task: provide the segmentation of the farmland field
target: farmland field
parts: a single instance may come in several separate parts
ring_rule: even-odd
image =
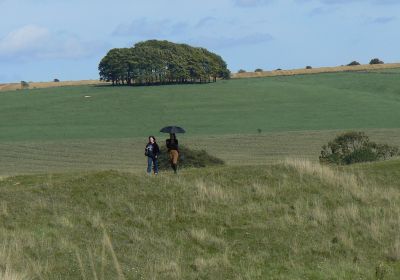
[[[165,136],[158,133],[159,128],[171,124],[181,125],[189,132],[180,138],[182,143],[210,151],[232,164],[262,164],[292,155],[317,160],[320,146],[342,131],[353,129],[366,131],[373,139],[394,144],[400,144],[400,70],[387,69],[374,72],[341,73],[230,80],[213,84],[199,85],[139,87],[81,86],[0,92],[0,175],[107,169],[126,170],[137,170],[143,163],[143,148],[147,135],[155,135],[161,142]]]

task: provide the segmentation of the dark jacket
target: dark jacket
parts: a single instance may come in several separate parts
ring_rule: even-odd
[[[159,153],[160,153],[159,146],[158,147],[157,143],[153,143],[153,144],[149,142],[146,146],[145,151],[145,156],[151,157],[153,158],[158,157]]]
[[[178,144],[178,140],[176,139],[167,139],[166,141],[166,145],[168,149],[168,151],[173,150],[179,151]]]

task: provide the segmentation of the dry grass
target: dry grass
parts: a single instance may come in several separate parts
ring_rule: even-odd
[[[228,192],[224,191],[222,187],[214,183],[208,183],[201,179],[200,179],[195,182],[195,186],[197,190],[197,194],[200,201],[207,201],[225,203],[229,203],[233,202],[233,196],[231,192]]]
[[[9,213],[8,210],[7,202],[5,201],[1,201],[0,204],[0,218],[1,216],[5,217],[8,216]]]
[[[100,80],[83,80],[79,81],[72,81],[50,82],[35,82],[29,83],[29,89],[49,88],[54,87],[71,86],[92,85],[106,85],[109,83],[98,81]],[[21,89],[21,84],[19,83],[9,83],[5,84],[0,84],[0,91],[8,91],[17,90]]]
[[[159,278],[166,279],[164,278],[171,279],[182,279],[182,274],[180,265],[175,261],[171,260],[161,260],[153,265],[152,270],[152,277],[148,277],[151,279],[158,279],[157,275],[158,276],[162,275],[163,276]]]
[[[333,167],[321,165],[321,164],[302,159],[287,159],[284,161],[284,165],[290,167],[294,168],[298,171],[300,175],[305,174],[314,176],[327,183],[336,186],[349,186],[355,188],[360,187],[359,183],[359,179],[353,174],[347,174],[338,170],[333,168]]]
[[[29,246],[29,243],[22,244],[20,239],[19,241],[13,237],[2,239],[2,243],[0,243],[0,280],[25,280],[32,279],[32,277],[28,277],[29,273],[28,272],[29,270],[34,271],[39,268],[33,264],[30,263],[30,260],[24,257],[23,250],[23,245]],[[15,261],[17,258],[19,262],[18,265],[21,266],[21,264],[25,263],[26,271],[16,271],[14,264],[18,264]]]
[[[230,263],[227,254],[225,253],[226,254],[219,255],[215,257],[209,258],[208,259],[201,257],[196,258],[193,264],[194,269],[200,273],[209,270],[214,270],[218,269],[222,267],[229,267]]]
[[[213,248],[218,250],[222,250],[225,249],[226,245],[223,239],[217,237],[211,234],[205,229],[198,230],[196,229],[192,229],[189,233],[190,238],[195,242],[201,246],[207,248]]]
[[[309,69],[304,69],[282,70],[268,71],[258,72],[254,72],[236,73],[232,74],[232,78],[245,78],[264,77],[285,76],[300,75],[309,74],[332,73],[338,72],[361,71],[365,71],[387,69],[400,68],[400,63],[393,63],[389,64],[366,65],[346,66],[328,67],[324,67]]]
[[[397,262],[400,260],[400,242],[399,237],[397,237],[392,246],[388,251],[387,254],[388,259],[392,261]]]
[[[8,263],[8,270],[16,277],[28,275],[32,278],[9,278],[14,279],[52,279],[52,272],[65,270],[64,279],[244,279],[311,279],[313,275],[318,279],[370,279],[378,262],[382,260],[390,266],[400,259],[400,243],[397,234],[400,223],[399,196],[394,187],[377,186],[373,178],[363,179],[355,169],[334,168],[300,159],[287,159],[283,163],[266,166],[236,167],[196,170],[188,169],[176,176],[162,173],[159,177],[108,172],[89,176],[60,178],[59,175],[25,177],[29,185],[35,177],[34,188],[25,188],[18,195],[17,199],[8,201],[12,188],[2,188],[8,203],[0,204],[0,218],[17,215],[15,221],[26,215],[17,212],[13,201],[21,202],[37,216],[52,211],[36,235],[28,234],[38,228],[36,222],[29,230],[0,228],[0,255],[0,273],[4,273]],[[61,261],[47,256],[50,250],[66,253],[63,264],[72,259],[73,266],[59,268]],[[32,201],[27,201],[18,196],[32,190]],[[55,239],[41,233],[57,228]],[[70,204],[75,204],[79,212],[71,212]],[[23,188],[25,175],[17,179]],[[70,233],[81,231],[82,235],[74,237]],[[24,251],[34,252],[33,256],[24,255]],[[68,278],[68,273],[74,273],[74,278]],[[9,186],[14,186],[11,177]],[[71,192],[74,196],[65,196]],[[317,277],[325,273],[326,277]],[[86,194],[88,199],[81,199]]]
[[[283,164],[290,168],[294,168],[298,172],[300,176],[309,175],[314,177],[327,184],[337,188],[341,197],[347,193],[351,194],[352,198],[361,202],[365,202],[371,199],[371,190],[374,190],[374,182],[367,180],[362,172],[357,173],[359,174],[345,172],[337,167],[328,166],[322,165],[317,162],[313,162],[302,159],[286,159]]]
[[[5,280],[27,280],[32,278],[26,276],[26,274],[18,273],[12,271],[12,269],[7,266],[6,267],[4,271],[4,273],[0,268],[0,279]]]

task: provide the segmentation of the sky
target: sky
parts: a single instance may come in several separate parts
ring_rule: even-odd
[[[205,0],[201,1],[181,0],[154,0],[150,1],[122,0],[105,1],[101,0],[0,0],[0,83],[26,81],[38,81],[98,79],[98,64],[111,48],[129,47],[140,41],[158,39],[204,47],[222,56],[233,73],[241,69],[253,72],[257,67],[266,70],[303,68],[309,65],[313,67],[345,65],[354,60],[365,63],[376,57],[386,62],[400,62],[400,0]]]

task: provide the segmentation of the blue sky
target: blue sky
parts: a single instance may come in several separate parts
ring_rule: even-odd
[[[64,80],[98,79],[97,65],[110,48],[131,46],[136,42],[151,39],[162,39],[205,47],[221,55],[226,61],[233,72],[242,69],[252,71],[257,68],[269,70],[280,68],[284,69],[301,68],[310,65],[314,67],[343,65],[355,60],[367,64],[371,58],[377,57],[386,62],[400,62],[400,0],[205,0],[201,1],[179,0],[158,0],[146,1],[124,0],[105,1],[101,0],[0,0],[0,82],[37,81],[50,81],[56,78]]]

